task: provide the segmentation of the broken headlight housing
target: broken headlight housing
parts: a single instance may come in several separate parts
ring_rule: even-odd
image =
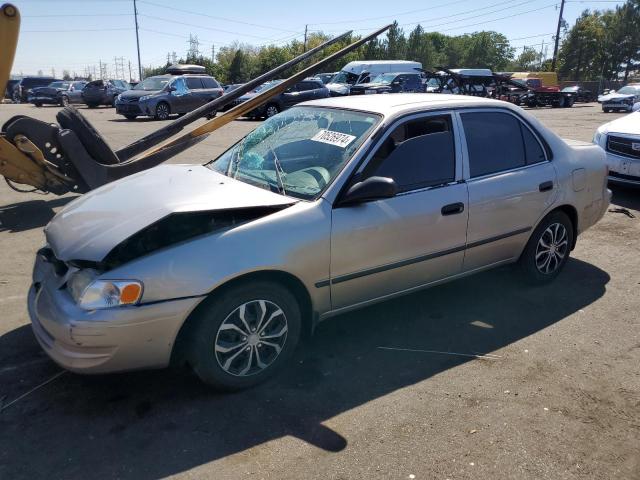
[[[134,305],[138,303],[142,295],[143,287],[141,282],[133,280],[103,280],[97,279],[100,273],[96,270],[90,269],[82,269],[72,274],[67,283],[67,287],[72,297],[78,306],[86,310],[92,310],[109,308],[128,305]]]

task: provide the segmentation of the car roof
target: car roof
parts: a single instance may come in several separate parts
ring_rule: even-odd
[[[504,101],[471,96],[427,93],[399,93],[386,95],[365,95],[334,97],[306,102],[302,105],[309,106],[316,106],[357,110],[381,114],[385,116],[394,116],[417,110],[424,110],[446,108],[473,107],[494,107],[513,108],[510,103]]]

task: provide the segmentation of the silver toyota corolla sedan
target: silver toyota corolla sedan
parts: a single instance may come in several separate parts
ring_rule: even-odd
[[[507,263],[518,263],[523,277],[537,285],[553,280],[564,267],[579,234],[602,218],[610,199],[604,153],[597,145],[563,141],[523,110],[508,103],[471,97],[423,93],[333,98],[305,103],[272,117],[209,164],[201,165],[164,165],[114,182],[74,200],[45,229],[47,244],[37,254],[29,297],[29,310],[35,334],[43,349],[60,365],[75,372],[96,373],[168,366],[172,361],[190,364],[203,381],[224,389],[245,388],[264,380],[285,364],[304,330],[333,315]]]

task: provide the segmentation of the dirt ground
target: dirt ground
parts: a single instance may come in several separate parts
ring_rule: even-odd
[[[25,306],[34,254],[43,242],[42,227],[73,197],[15,193],[2,182],[0,190],[0,407],[0,479],[52,478],[69,479],[103,478],[334,479],[640,479],[640,190],[615,188],[612,207],[626,207],[634,217],[612,212],[581,237],[563,274],[548,288],[528,288],[515,281],[509,268],[491,271],[329,320],[321,325],[313,339],[302,345],[290,367],[276,379],[255,389],[231,395],[214,394],[186,372],[169,370],[89,377],[63,372],[45,356],[33,338]],[[590,141],[597,126],[620,115],[602,113],[598,105],[591,104],[565,109],[540,109],[531,111],[561,136]],[[156,121],[121,121],[110,108],[83,111],[115,149],[160,126]],[[258,123],[240,120],[233,123],[173,161],[196,162],[212,158]],[[58,107],[0,105],[0,123],[18,113],[53,121]]]

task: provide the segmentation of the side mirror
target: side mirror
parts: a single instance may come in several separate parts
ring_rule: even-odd
[[[392,179],[387,177],[372,176],[363,181],[353,184],[348,190],[340,202],[340,205],[352,205],[369,201],[386,198],[390,198],[396,195],[398,191],[397,183]]]

